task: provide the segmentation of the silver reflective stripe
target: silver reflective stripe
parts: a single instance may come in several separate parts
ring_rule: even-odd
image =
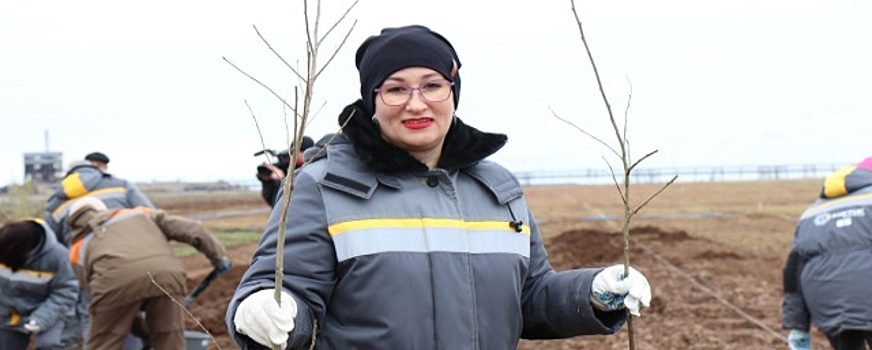
[[[115,223],[135,216],[144,215],[144,213],[149,212],[148,208],[140,207],[136,207],[138,208],[122,209],[120,210],[114,215],[109,219],[102,223],[102,226],[106,227],[110,226]]]
[[[127,189],[123,187],[119,187],[111,187],[93,190],[82,196],[66,200],[55,209],[52,215],[55,221],[61,222],[70,214],[69,210],[72,204],[79,199],[89,195],[95,197],[105,203],[112,199],[123,201],[126,201]]]
[[[868,194],[849,196],[839,199],[829,200],[807,210],[803,213],[800,219],[805,219],[825,212],[829,212],[850,207],[861,206],[868,206],[872,205],[872,193]]]
[[[480,226],[473,229],[464,229],[463,227],[415,226],[402,225],[405,227],[390,226],[374,227],[370,225],[354,225],[339,232],[332,233],[338,261],[342,261],[360,256],[388,252],[452,252],[477,254],[500,253],[515,254],[529,258],[529,230],[519,233],[510,228],[507,222],[499,222],[488,226],[505,225],[505,229],[494,227],[486,227]]]
[[[20,282],[34,284],[48,284],[54,276],[54,273],[50,272],[21,269],[13,273],[6,265],[0,265],[0,278],[12,282]]]

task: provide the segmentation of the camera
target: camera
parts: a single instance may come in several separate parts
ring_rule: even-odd
[[[272,207],[274,206],[282,179],[276,179],[272,178],[273,171],[268,165],[262,164],[257,166],[257,178],[262,184],[261,194],[266,203]],[[293,144],[288,150],[282,151],[277,151],[270,149],[264,149],[253,154],[255,157],[267,154],[275,157],[274,161],[271,165],[283,170],[286,173],[289,169],[292,158],[289,152],[294,149]],[[300,151],[304,151],[315,144],[309,136],[302,136]],[[297,159],[297,166],[301,166],[303,159]]]
[[[271,164],[285,171],[289,166],[291,159],[290,155],[288,151],[280,151],[280,152],[270,149],[265,149],[254,153],[255,158],[256,157],[264,154],[268,154],[275,157],[275,162]],[[272,172],[267,166],[263,165],[257,165],[257,177],[262,181],[269,178]]]

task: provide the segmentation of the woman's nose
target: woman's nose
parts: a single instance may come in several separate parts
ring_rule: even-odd
[[[407,108],[416,110],[423,109],[427,107],[427,101],[423,97],[421,91],[417,89],[412,90],[410,98],[407,104],[406,103]]]

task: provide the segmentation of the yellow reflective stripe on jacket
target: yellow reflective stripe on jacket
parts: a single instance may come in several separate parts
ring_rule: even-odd
[[[24,269],[19,269],[13,272],[8,265],[0,264],[0,274],[3,274],[5,278],[13,282],[19,282],[17,281],[33,283],[45,284],[54,277],[55,273],[53,272]]]
[[[440,228],[452,228],[470,230],[495,230],[506,229],[514,231],[506,221],[475,221],[469,222],[461,220],[453,219],[417,218],[409,218],[405,219],[377,219],[357,220],[331,225],[328,229],[331,236],[339,235],[352,230],[356,230],[376,228],[422,228],[427,227]],[[529,236],[530,232],[529,226],[522,226],[522,233]]]
[[[76,198],[84,195],[88,193],[87,189],[82,181],[79,173],[74,173],[64,178],[61,183],[63,190],[65,194],[68,198]]]
[[[93,196],[98,197],[105,194],[114,193],[126,193],[127,189],[123,187],[111,187],[97,190],[86,193],[89,196]],[[80,197],[71,198],[60,205],[52,212],[52,216],[55,217],[83,195],[78,196]]]
[[[55,275],[56,274],[52,272],[31,270],[27,269],[19,269],[13,272],[8,265],[0,264],[0,279],[9,283],[23,283],[35,285],[46,286],[51,282]],[[19,325],[21,321],[20,316],[14,310],[10,310],[8,325],[15,326]]]
[[[830,198],[847,194],[847,190],[845,184],[846,177],[856,169],[856,166],[849,166],[840,169],[826,178],[824,186],[824,193],[825,197]]]
[[[14,311],[10,311],[10,316],[9,321],[7,325],[10,326],[17,326],[20,324],[21,320],[20,315]]]
[[[34,222],[40,225],[40,226],[44,226],[45,225],[45,221],[41,218],[35,217],[30,217],[22,219],[22,221],[29,221]]]

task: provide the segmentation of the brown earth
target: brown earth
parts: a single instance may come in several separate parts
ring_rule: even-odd
[[[791,241],[796,218],[818,193],[819,181],[803,181],[673,184],[647,204],[631,221],[629,253],[632,265],[646,276],[652,285],[653,297],[651,308],[643,309],[642,317],[632,319],[635,349],[786,349],[786,331],[780,328],[781,306],[781,272]],[[556,270],[617,264],[623,262],[622,220],[623,207],[614,186],[546,186],[526,188],[528,200],[537,217],[552,264]],[[215,281],[189,308],[193,316],[186,321],[189,330],[202,330],[195,318],[216,340],[209,349],[237,349],[236,345],[227,337],[224,320],[227,303],[246,268],[255,243],[228,249],[235,265],[231,272]],[[542,341],[521,341],[517,349],[628,349],[629,326],[625,326],[616,335],[579,337],[571,339]],[[227,207],[240,209],[241,204],[263,205],[254,194],[232,194],[232,200],[215,195],[210,199],[199,199],[196,206],[206,211],[219,211]],[[250,217],[205,222],[214,229],[240,229],[264,224],[266,213]],[[189,289],[209,271],[208,263],[199,255],[184,259],[190,270]],[[657,191],[661,184],[631,186],[631,201],[635,207]],[[190,213],[201,212],[186,207],[184,199],[171,199],[175,211]],[[824,349],[829,346],[819,333],[813,332],[815,348]]]

